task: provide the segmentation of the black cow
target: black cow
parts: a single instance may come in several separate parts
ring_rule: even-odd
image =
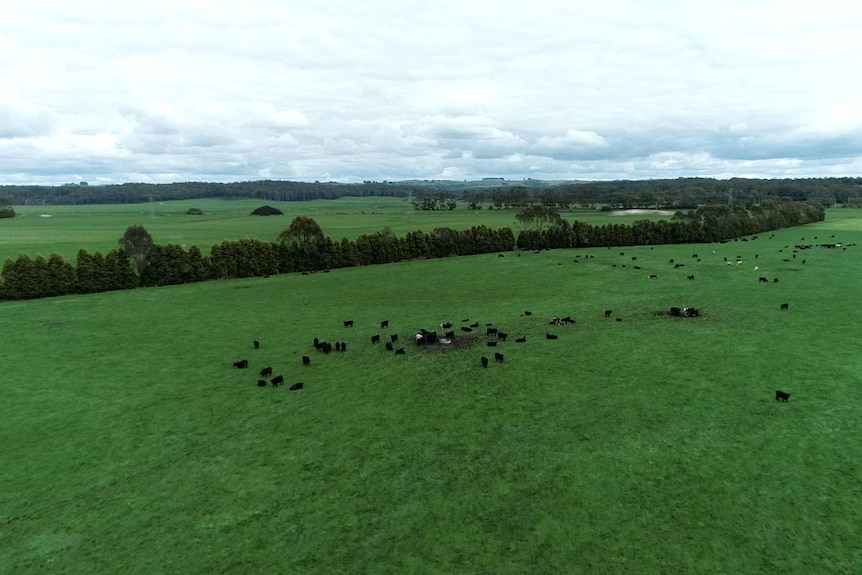
[[[526,341],[526,337],[519,337],[521,338],[516,338],[515,342],[518,343],[525,343]]]
[[[272,386],[277,386],[283,383],[284,379],[282,375],[281,375],[274,377],[271,381]]]
[[[380,338],[379,334],[377,335],[373,335],[371,338],[371,342],[372,344],[376,344],[380,342]]]
[[[488,329],[487,327],[486,334],[488,336],[495,335],[498,333],[498,329],[496,328],[489,327]]]
[[[649,279],[657,279],[657,275],[655,274],[651,274],[650,276],[649,274]]]
[[[341,351],[344,352],[346,351],[346,342],[341,342]]]
[[[674,262],[674,259],[670,259],[669,262],[671,264],[675,263]]]
[[[236,362],[235,363],[234,361],[233,366],[239,369],[246,369],[248,366],[248,360],[241,360]]]
[[[459,328],[464,332],[472,332],[472,328],[468,327],[461,326],[463,327]]]
[[[683,264],[679,263],[681,264],[677,264],[673,267],[676,269],[680,268],[685,266],[685,264]]]
[[[613,310],[605,310],[604,313],[604,317],[607,318],[611,316],[613,312]]]
[[[479,326],[479,322],[475,322],[475,323],[469,325],[469,327],[474,328],[478,328]]]
[[[503,332],[499,332],[498,330],[497,336],[499,340],[505,342],[508,336],[508,334]]]
[[[267,377],[272,375],[272,367],[266,367],[260,371],[260,377]]]
[[[773,283],[778,283],[779,279],[778,281],[778,278],[774,278],[773,281]]]
[[[336,351],[341,351],[341,344],[340,342],[336,342],[335,347]]]
[[[504,355],[501,353],[495,352],[495,362],[500,362],[501,364],[504,360]]]
[[[780,307],[781,310],[788,310],[789,308],[789,304],[787,303],[782,303]]]
[[[254,348],[257,349],[260,347],[260,343],[258,340],[254,340],[253,343]]]
[[[695,276],[693,275],[689,275],[685,277],[689,280],[694,280],[695,278]]]
[[[400,348],[394,352],[397,355],[404,355],[405,353],[405,352],[404,348]]]
[[[348,320],[343,322],[345,328],[352,327],[353,327],[353,320]]]
[[[776,389],[775,396],[776,401],[780,401],[787,402],[790,396],[790,394]]]
[[[641,269],[640,266],[634,265],[633,268],[637,270],[640,270]]]
[[[635,256],[631,258],[632,261],[636,261],[637,259],[637,257]]]
[[[386,342],[385,347],[387,351],[393,351],[393,346],[391,342]]]
[[[697,258],[698,256],[697,254],[693,254],[692,257],[693,258]]]
[[[452,339],[455,337],[455,332],[453,331],[447,331],[446,333],[445,331],[444,337],[451,340]]]
[[[323,352],[323,353],[328,354],[332,351],[332,345],[328,342],[324,342],[321,344],[321,348]]]
[[[316,348],[314,349],[319,349],[320,345],[320,343],[319,338],[315,337],[313,340],[313,346]]]
[[[398,340],[398,335],[396,334],[391,334],[390,337],[390,341],[393,342],[397,342]]]
[[[388,328],[389,326],[389,321],[387,320],[383,320],[380,325],[381,329],[384,328]]]
[[[500,253],[502,254],[498,254],[499,259],[500,258],[503,258],[504,256],[504,254]]]
[[[558,339],[558,336],[554,334],[550,334],[546,333],[546,339],[550,340],[554,340]]]
[[[290,391],[303,389],[304,385],[302,382],[297,382],[289,387]]]
[[[483,356],[479,359],[481,360],[481,365],[486,368],[488,367],[488,365],[489,361],[487,357]]]
[[[440,323],[441,329],[445,329],[447,330],[452,328],[452,324],[448,322],[446,323]]]
[[[310,366],[310,357],[303,355],[302,358],[302,362],[303,366]]]
[[[266,387],[267,385],[267,381],[265,380],[258,380],[257,382],[257,386],[260,387]]]
[[[768,279],[765,277],[760,276],[758,280],[760,284],[761,283],[768,283]]]
[[[489,341],[485,344],[489,347],[494,347],[497,345],[497,341]]]
[[[530,311],[525,311],[524,314],[526,316],[531,316],[532,314],[532,312]]]

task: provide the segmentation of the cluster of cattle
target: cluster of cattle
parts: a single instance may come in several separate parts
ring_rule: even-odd
[[[259,372],[259,377],[262,378],[257,380],[257,387],[266,387],[270,385],[275,388],[284,384],[284,376],[280,375],[272,376],[273,370],[271,366],[263,367]],[[250,366],[248,359],[242,359],[232,363],[232,366],[238,369],[246,369]],[[301,382],[293,383],[289,388],[291,391],[303,389],[305,383]],[[253,340],[253,349],[260,349],[260,342],[257,340]],[[310,358],[303,356],[303,365],[308,366],[310,363]],[[265,378],[270,378],[268,382]]]
[[[415,334],[415,343],[418,347],[437,348],[455,343],[456,333],[451,322],[442,322],[439,331],[421,328]],[[489,323],[485,325],[486,346],[496,348],[508,340],[508,334]],[[281,375],[273,376],[272,366],[266,366],[260,370],[257,385],[261,387],[283,385],[285,378]],[[333,344],[315,337],[313,341],[314,350],[327,355],[333,351],[342,352],[347,351],[347,342],[338,341]],[[469,319],[463,319],[460,330],[467,339],[458,341],[467,341],[471,344],[479,343],[474,332],[481,326],[479,322],[469,323]],[[698,317],[700,313],[697,308],[687,307],[671,307],[668,314],[672,316],[689,318]],[[392,333],[385,343],[386,350],[397,355],[406,355],[405,347],[395,347],[399,340],[397,333]],[[573,325],[576,321],[570,316],[550,318],[548,325],[555,326]],[[776,401],[786,402],[791,394],[778,390],[774,393]],[[233,363],[234,367],[241,369],[249,369],[249,362],[246,358]],[[504,363],[505,359],[504,354],[495,350],[493,357],[494,363]],[[492,358],[483,355],[479,358],[481,367],[488,368]],[[759,276],[758,283],[778,283],[778,277],[770,279],[765,276]],[[372,345],[381,344],[381,334],[370,335]],[[684,268],[685,264],[670,259],[669,263],[676,270]],[[824,248],[832,249],[843,247],[839,242],[832,244],[818,244]],[[574,260],[577,264],[582,259],[592,259],[596,256],[578,254]],[[311,362],[310,356],[302,355],[302,365],[308,367]],[[553,333],[545,333],[545,340],[557,340],[559,336]],[[354,320],[343,320],[344,328],[354,328]],[[794,251],[810,249],[811,245],[797,244]],[[303,389],[304,383],[298,382],[290,386],[291,390]],[[526,343],[527,337],[524,335],[514,338],[515,343]],[[389,320],[380,321],[380,329],[389,329]],[[607,308],[604,312],[604,318],[610,318],[615,312]],[[779,308],[785,311],[789,309],[789,303],[782,303]],[[741,255],[735,258],[736,266],[743,262]],[[532,317],[531,311],[525,311],[521,317]],[[253,348],[258,349],[261,344],[257,341],[253,341]],[[700,262],[699,254],[692,254],[692,258]],[[647,276],[651,279],[657,279],[657,273]],[[724,258],[729,266],[734,262]],[[694,275],[688,275],[686,279],[693,280]],[[637,261],[637,256],[633,256],[630,261]],[[633,269],[641,269],[638,265],[633,265]],[[740,241],[749,241],[745,237]],[[617,316],[615,321],[622,321]]]

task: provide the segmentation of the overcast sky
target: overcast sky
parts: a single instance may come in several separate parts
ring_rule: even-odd
[[[849,1],[673,0],[525,1],[149,0],[135,3],[95,0],[5,2],[0,13],[0,184],[275,180],[334,181],[507,178],[576,179],[638,179],[689,176],[792,177],[862,175],[862,5]]]

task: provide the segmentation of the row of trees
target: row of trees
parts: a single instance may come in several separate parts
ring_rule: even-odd
[[[448,228],[436,228],[430,233],[415,230],[399,238],[390,229],[360,236],[354,241],[344,239],[337,241],[325,236],[313,219],[300,215],[272,242],[249,239],[223,242],[212,247],[210,255],[206,257],[196,245],[186,250],[177,244],[157,245],[142,226],[131,226],[120,240],[120,249],[110,251],[105,255],[79,250],[75,267],[56,254],[47,259],[22,255],[15,260],[7,260],[0,274],[0,299],[21,299],[188,283],[217,279],[229,279],[387,263],[400,261],[510,251],[516,248],[533,249],[710,242],[823,220],[824,212],[819,205],[770,201],[751,209],[708,206],[686,213],[679,213],[670,221],[641,220],[630,225],[614,224],[594,226],[578,221],[570,222],[553,216],[553,210],[533,210],[530,215],[553,223],[548,227],[535,227],[521,231],[516,239],[510,228],[493,229],[482,225],[459,231]]]
[[[538,229],[526,229],[519,234],[516,247],[524,250],[567,248],[719,242],[738,237],[786,227],[790,227],[823,220],[825,216],[823,208],[817,204],[769,200],[748,210],[741,207],[732,208],[722,205],[704,206],[688,212],[677,212],[671,221],[663,220],[638,220],[629,225],[621,224],[589,225],[579,221],[570,222],[561,219],[549,227]]]
[[[545,182],[538,180],[510,181],[442,181],[366,182],[354,184],[293,182],[271,180],[229,183],[185,182],[166,184],[129,183],[117,185],[57,186],[1,186],[0,193],[11,205],[136,203],[201,198],[244,198],[277,201],[304,201],[352,196],[376,196],[413,197],[417,209],[451,209],[455,200],[465,201],[474,208],[491,205],[499,209],[519,209],[527,205],[540,204],[566,209],[574,206],[609,205],[615,208],[655,208],[692,209],[700,205],[719,203],[750,207],[771,198],[816,202],[828,207],[836,203],[845,205],[862,204],[862,178],[751,179],[737,178],[722,180],[707,178],[680,178],[678,179],[595,182]]]

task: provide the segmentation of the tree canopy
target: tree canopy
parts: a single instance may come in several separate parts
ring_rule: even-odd
[[[288,228],[284,230],[277,236],[280,243],[298,246],[316,245],[322,242],[324,238],[323,232],[320,227],[314,219],[307,216],[297,216],[293,220]]]
[[[139,275],[142,273],[146,263],[147,256],[152,249],[154,244],[152,237],[146,229],[141,225],[133,225],[128,228],[121,239],[118,242],[122,251],[133,263]]]

